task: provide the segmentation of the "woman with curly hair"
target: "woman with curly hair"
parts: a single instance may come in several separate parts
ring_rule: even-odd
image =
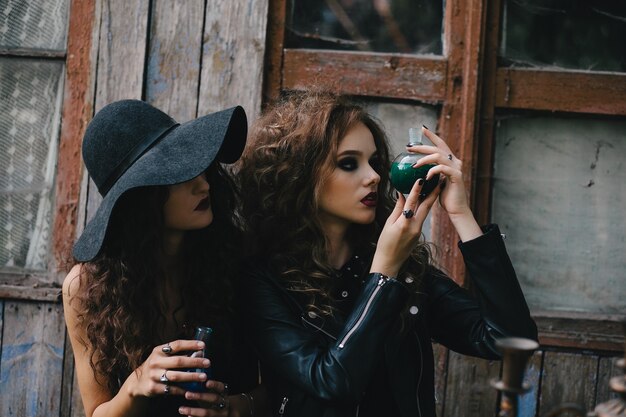
[[[252,251],[241,296],[246,332],[258,352],[274,416],[435,416],[433,339],[458,352],[490,359],[500,358],[495,346],[496,338],[512,335],[536,339],[537,332],[496,225],[480,228],[469,208],[459,159],[455,158],[445,142],[429,130],[422,131],[435,145],[409,147],[410,151],[427,154],[417,165],[436,164],[428,173],[428,180],[438,174],[444,179],[431,194],[422,193],[423,180],[417,182],[406,198],[398,193],[395,203],[388,176],[390,161],[387,140],[381,126],[362,108],[328,92],[293,92],[267,110],[254,126],[249,145],[240,162],[239,178],[243,203],[241,215]],[[428,244],[420,240],[422,225],[436,200],[448,214],[462,241],[459,245],[476,291],[475,298],[433,266]]]
[[[107,105],[96,115],[87,128],[83,142],[83,157],[89,173],[103,197],[103,201],[74,247],[75,264],[64,281],[63,296],[66,322],[75,357],[77,379],[87,416],[225,416],[252,415],[254,402],[251,391],[258,383],[257,361],[239,340],[233,303],[239,238],[233,215],[236,198],[234,184],[219,162],[232,163],[238,159],[245,145],[247,130],[246,115],[240,106],[179,124],[166,114],[142,101],[124,100]],[[196,326],[211,326],[213,338],[210,343],[191,339]]]

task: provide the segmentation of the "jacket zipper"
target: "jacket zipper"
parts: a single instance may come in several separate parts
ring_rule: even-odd
[[[375,297],[380,290],[383,285],[387,282],[387,279],[380,277],[376,287],[370,296],[367,302],[365,307],[354,325],[348,332],[341,341],[338,346],[339,349],[343,349],[347,341],[358,328],[364,320],[367,313],[368,312]]]
[[[418,413],[418,417],[421,417],[421,411],[419,397],[419,390],[423,374],[423,356],[420,339],[416,331],[414,331],[417,341],[420,360],[420,371],[417,383],[416,394],[416,402]]]
[[[284,414],[286,405],[287,404],[289,400],[288,397],[285,396],[282,401],[281,405],[278,412],[281,416]]]
[[[326,335],[334,340],[337,340],[337,337],[334,336],[319,326],[307,320],[303,317],[301,317],[302,321],[303,321],[313,327],[319,331],[320,331]]]

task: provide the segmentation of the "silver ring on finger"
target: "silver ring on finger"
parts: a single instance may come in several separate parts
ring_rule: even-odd
[[[165,384],[164,389],[164,395],[169,395],[170,389],[170,388],[169,384]]]
[[[452,154],[448,154],[447,157],[448,160],[452,161],[453,157],[453,156]]]
[[[407,210],[403,210],[402,213],[405,217],[407,219],[413,218],[414,214],[413,210],[409,209],[405,209]]]
[[[220,396],[220,398],[219,402],[214,403],[209,407],[216,410],[220,410],[225,408],[226,406],[226,402],[224,397],[222,396]]]
[[[161,348],[162,352],[168,355],[171,354],[173,350],[169,343],[169,342]]]
[[[160,378],[160,382],[166,383],[170,381],[169,380],[166,375],[168,370],[166,369],[163,374],[162,374]]]

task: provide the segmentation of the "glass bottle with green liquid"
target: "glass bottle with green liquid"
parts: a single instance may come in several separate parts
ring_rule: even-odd
[[[426,155],[406,151],[399,154],[392,162],[390,174],[390,180],[395,189],[404,194],[409,194],[416,181],[420,178],[425,179],[429,169],[435,166],[434,164],[427,164],[416,168],[412,168],[415,163]],[[423,145],[421,128],[409,128],[409,142],[407,146]],[[439,173],[424,182],[420,196],[424,197],[434,190],[439,181]]]

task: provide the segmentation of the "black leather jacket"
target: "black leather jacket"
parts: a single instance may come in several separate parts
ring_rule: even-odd
[[[381,398],[386,403],[393,402],[386,415],[431,417],[435,415],[434,386],[434,363],[431,341],[436,341],[457,352],[489,359],[500,359],[494,344],[496,338],[511,336],[537,339],[537,332],[497,226],[484,227],[485,235],[459,245],[476,293],[476,298],[433,267],[426,276],[420,294],[410,294],[402,282],[394,279],[388,280],[378,274],[364,274],[356,280],[357,288],[338,287],[338,301],[352,291],[355,298],[344,314],[339,313],[330,318],[307,311],[305,299],[301,294],[286,290],[277,275],[257,264],[248,270],[247,284],[243,296],[246,332],[259,355],[263,372],[263,381],[269,390],[272,416],[366,416],[372,414],[371,407],[359,408],[360,404],[378,394],[370,384],[375,375],[384,375],[387,380],[374,381],[390,398]],[[343,269],[344,275],[351,275],[356,268],[354,261]],[[369,265],[371,258],[361,264]]]

